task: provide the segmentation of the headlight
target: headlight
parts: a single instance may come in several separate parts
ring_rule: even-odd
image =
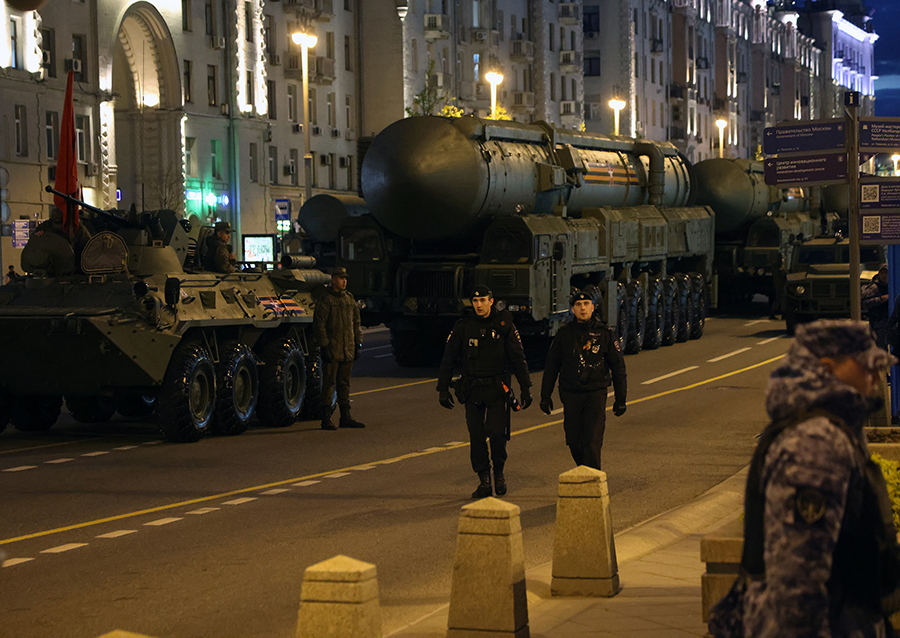
[[[795,293],[798,295],[804,295],[806,291],[805,287],[802,285],[797,285],[794,289]]]
[[[501,300],[499,300],[495,302],[495,306],[498,310],[502,311],[502,310],[506,309],[507,305],[505,301]]]
[[[509,308],[510,312],[518,312],[519,310],[519,306],[517,305],[510,305]]]

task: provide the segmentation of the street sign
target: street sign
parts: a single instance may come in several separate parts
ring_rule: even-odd
[[[860,241],[868,243],[880,243],[889,244],[900,243],[900,208],[894,209],[879,209],[862,211],[859,216],[860,232]]]
[[[798,187],[847,183],[848,174],[847,165],[847,154],[843,152],[799,157],[765,159],[764,164],[765,183],[769,185],[784,187]]]
[[[860,209],[893,208],[900,208],[900,179],[896,178],[883,178],[868,177],[860,179]]]
[[[291,203],[290,199],[275,199],[275,211],[276,227],[279,232],[289,232],[291,226],[290,222],[291,212]]]
[[[29,220],[12,220],[12,248],[24,248],[27,243],[34,224]]]
[[[824,151],[844,149],[846,142],[846,133],[845,122],[842,118],[830,121],[818,122],[808,122],[800,124],[785,124],[774,127],[766,127],[764,135],[764,153],[769,154]]]
[[[876,117],[860,118],[859,133],[859,152],[871,152],[876,153],[896,150],[900,149],[900,118]]]

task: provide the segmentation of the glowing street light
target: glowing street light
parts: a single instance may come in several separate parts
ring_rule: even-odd
[[[503,75],[495,72],[489,72],[485,74],[485,79],[490,83],[491,89],[491,110],[490,119],[496,119],[496,101],[497,85],[503,82]]]
[[[719,158],[723,158],[724,154],[724,130],[727,125],[727,121],[723,119],[717,119],[715,123],[719,130]]]
[[[318,38],[314,35],[299,32],[295,32],[291,36],[293,43],[301,45],[303,117],[304,145],[304,180],[305,192],[304,203],[312,198],[312,156],[310,151],[311,143],[311,133],[309,123],[308,49],[315,46]]]
[[[624,101],[617,99],[611,99],[608,104],[614,111],[614,131],[613,136],[619,136],[619,131],[620,111],[627,105]]]
[[[896,176],[898,173],[898,162],[900,162],[900,154],[895,154],[891,156],[891,158],[893,162],[893,174]]]

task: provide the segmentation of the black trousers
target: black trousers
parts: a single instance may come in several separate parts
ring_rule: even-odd
[[[583,465],[601,470],[601,451],[605,429],[607,393],[607,388],[598,391],[578,393],[559,390],[564,410],[564,428],[566,441],[576,465]]]
[[[499,389],[475,387],[467,397],[465,405],[466,422],[470,440],[470,457],[473,470],[477,473],[491,469],[492,460],[495,472],[502,471],[507,459],[506,442],[506,430],[508,417],[507,404]],[[489,450],[487,439],[489,439]]]
[[[321,399],[323,409],[330,411],[335,407],[333,403],[335,388],[337,392],[337,403],[342,413],[350,408],[350,380],[353,361],[332,362],[323,363],[323,385]]]

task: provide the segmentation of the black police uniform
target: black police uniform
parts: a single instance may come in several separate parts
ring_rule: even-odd
[[[625,409],[627,384],[624,358],[617,340],[611,329],[593,316],[586,322],[572,321],[561,328],[553,340],[547,358],[541,386],[541,406],[548,414],[552,407],[551,396],[558,377],[559,381],[559,394],[564,406],[564,427],[566,442],[576,464],[601,469],[600,457],[605,429],[607,390],[611,383],[614,387],[616,415],[621,415]]]
[[[490,491],[490,472],[492,459],[499,494],[505,493],[503,470],[507,457],[506,444],[509,419],[508,400],[503,385],[509,371],[516,375],[525,407],[524,397],[530,397],[531,382],[521,341],[510,313],[492,308],[488,317],[466,316],[457,322],[448,339],[440,367],[437,388],[443,396],[449,392],[454,366],[461,366],[463,373],[460,390],[456,396],[465,404],[466,421],[470,439],[470,456],[473,469]],[[490,457],[486,440],[490,439]]]

